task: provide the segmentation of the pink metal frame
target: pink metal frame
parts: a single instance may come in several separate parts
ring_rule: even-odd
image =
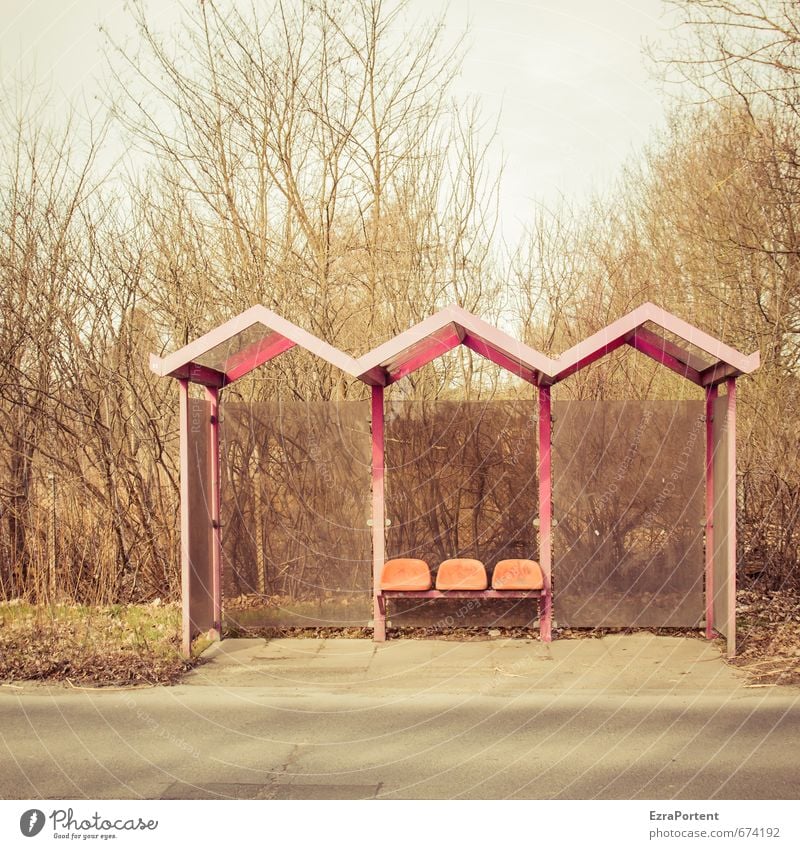
[[[706,429],[706,491],[705,586],[706,614],[706,638],[711,640],[714,636],[714,523],[713,519],[714,503],[714,486],[713,463],[714,445],[713,422],[713,406],[718,393],[717,386],[706,387],[705,419]]]
[[[727,605],[728,614],[727,655],[732,658],[736,653],[736,620],[735,616],[736,606],[736,517],[737,512],[736,495],[736,380],[732,377],[727,379],[727,450],[728,454],[726,467],[728,475],[727,494],[728,531],[726,542],[726,556],[728,567],[728,575],[727,588],[728,592]]]
[[[226,382],[232,382],[249,373],[259,366],[269,361],[284,352],[294,347],[296,343],[289,339],[278,334],[274,334],[259,342],[251,345],[227,359],[225,365]]]
[[[173,353],[163,358],[154,354],[150,354],[150,367],[157,375],[184,378],[196,383],[220,387],[227,385],[290,347],[296,345],[325,360],[346,373],[354,375],[359,371],[357,363],[353,358],[261,305],[256,305]],[[244,351],[237,351],[228,358],[221,369],[214,369],[194,362],[215,348],[231,342],[240,334],[255,325],[264,326],[266,342],[252,345]]]
[[[538,438],[539,467],[538,471],[539,487],[539,563],[547,582],[548,591],[542,602],[543,606],[541,619],[542,641],[551,642],[552,592],[550,588],[552,568],[552,551],[551,547],[552,515],[551,443],[551,395],[549,386],[540,386],[539,391]]]
[[[385,609],[380,600],[380,582],[385,556],[385,515],[384,492],[384,411],[382,386],[372,386],[371,416],[372,432],[372,538],[373,560],[373,635],[376,642],[384,641],[386,637]]]
[[[376,590],[376,603],[381,615],[382,627],[380,635],[376,627],[374,639],[377,642],[383,642],[386,638],[385,624],[387,601],[393,598],[440,599],[538,599],[540,631],[540,639],[544,642],[551,642],[552,588],[550,570],[542,567],[544,587],[540,590],[498,590],[494,589],[478,590],[444,590],[408,591]]]
[[[552,362],[552,375],[554,383],[597,360],[621,344],[627,344],[637,347],[637,341],[644,348],[643,352],[664,362],[657,350],[664,352],[676,364],[689,365],[690,370],[684,375],[703,387],[720,381],[719,367],[723,365],[731,369],[731,376],[749,373],[758,368],[761,356],[758,351],[746,356],[706,333],[651,303],[646,303],[574,346]],[[697,359],[693,353],[643,328],[648,323],[657,325],[685,342],[702,350],[716,361],[699,372]]]
[[[194,636],[191,632],[190,603],[190,572],[191,568],[189,543],[190,539],[190,524],[192,520],[189,508],[189,410],[188,379],[179,379],[180,457],[180,523],[181,527],[180,544],[182,611],[182,651],[187,658],[191,653],[191,643]]]
[[[680,375],[687,378],[698,385],[702,385],[702,378],[700,372],[678,358],[667,350],[663,339],[640,328],[631,335],[628,343],[638,350]]]
[[[728,477],[725,488],[727,500],[724,508],[727,512],[727,532],[723,557],[727,575],[727,596],[725,600],[726,616],[726,649],[728,657],[734,657],[736,653],[736,516],[737,512],[736,495],[736,379],[732,377],[726,379],[727,433],[726,449],[728,453],[725,466]],[[713,425],[714,403],[718,396],[718,385],[706,387],[706,558],[705,571],[706,613],[706,638],[713,639],[716,635],[714,608],[715,585],[714,580],[716,534],[714,524],[714,509],[717,497],[713,467],[714,452],[721,450],[715,439]]]
[[[745,355],[651,303],[646,303],[576,345],[555,359],[548,357],[456,305],[451,305],[356,360],[260,305],[255,306],[167,357],[150,356],[151,369],[156,373],[210,386],[222,387],[296,344],[369,385],[387,385],[414,371],[459,344],[464,344],[530,382],[554,384],[587,366],[624,344],[634,347],[703,386],[711,386],[757,369],[760,361],[759,351]],[[254,325],[263,325],[266,340],[232,354],[218,370],[195,361]],[[707,365],[692,352],[646,328],[647,323],[657,326],[707,353],[713,361]]]
[[[212,581],[214,629],[219,640],[222,632],[222,555],[220,518],[221,512],[220,462],[219,429],[219,390],[214,387],[206,387],[206,399],[210,402],[211,412],[210,440],[211,456],[210,466],[211,480],[212,553]]]
[[[151,355],[150,366],[157,375],[178,378],[180,386],[181,462],[181,551],[184,625],[183,646],[188,654],[192,636],[189,632],[188,545],[190,522],[186,487],[188,456],[188,383],[204,385],[213,410],[211,434],[213,605],[215,630],[221,631],[221,581],[219,433],[218,428],[219,390],[297,345],[372,387],[372,462],[374,618],[376,639],[385,638],[385,607],[378,589],[385,553],[383,426],[383,388],[462,344],[539,388],[539,521],[540,565],[549,578],[552,564],[551,540],[552,504],[550,387],[627,343],[705,389],[707,418],[706,567],[707,602],[713,595],[713,520],[714,486],[710,463],[715,448],[710,430],[711,408],[719,383],[727,383],[729,416],[728,467],[732,480],[728,490],[731,531],[726,541],[728,560],[735,570],[735,378],[759,368],[759,351],[746,356],[652,303],[647,302],[553,359],[453,304],[356,360],[259,304],[166,357]],[[231,344],[232,354],[212,367],[197,361],[226,342]],[[256,325],[264,327],[263,339],[237,350],[235,338]],[[710,355],[711,363],[644,325],[654,325]],[[542,639],[549,639],[551,593],[547,592],[539,600],[548,608],[541,614],[549,629]],[[706,635],[713,636],[713,609],[707,605]],[[735,610],[735,573],[729,584],[729,609]],[[736,637],[728,635],[730,653]]]

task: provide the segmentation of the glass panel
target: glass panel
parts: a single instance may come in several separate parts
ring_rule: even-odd
[[[242,625],[365,625],[371,618],[371,536],[367,521],[371,510],[369,404],[365,402],[274,402],[251,404],[225,403],[221,404],[223,586],[226,622]]]
[[[456,557],[478,558],[486,565],[489,576],[497,560],[517,557],[536,558],[538,549],[537,530],[534,524],[537,515],[536,424],[533,400],[496,400],[483,402],[437,401],[433,402],[387,401],[385,414],[386,514],[391,523],[387,531],[387,557],[418,557],[428,562],[434,575],[441,560]],[[429,625],[529,624],[536,618],[535,602],[461,601],[426,603],[398,600],[390,603],[389,616],[394,625],[412,624]]]
[[[227,363],[229,359],[250,346],[259,344],[266,345],[271,337],[280,335],[259,323],[254,323],[229,339],[211,349],[205,353],[195,358],[194,362],[221,371],[227,371]]]
[[[702,401],[555,401],[554,406],[553,458],[554,540],[554,616],[559,626],[586,627],[697,627],[703,618],[704,435],[704,406]]]

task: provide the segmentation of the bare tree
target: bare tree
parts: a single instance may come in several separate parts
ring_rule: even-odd
[[[112,51],[120,90],[118,116],[132,134],[154,154],[160,166],[153,226],[166,243],[164,268],[173,278],[163,301],[173,307],[172,289],[202,276],[212,284],[188,306],[206,322],[261,300],[318,334],[358,353],[455,299],[473,308],[492,305],[496,285],[490,254],[498,179],[486,171],[486,145],[493,138],[474,109],[462,110],[447,97],[457,67],[461,45],[443,46],[440,20],[404,32],[404,2],[390,5],[376,0],[313,3],[309,2],[246,9],[204,2],[187,18],[182,50],[169,49],[149,25],[142,5],[135,6],[142,52]],[[294,385],[302,389],[304,371],[320,371],[313,384],[328,395],[348,392],[340,377],[321,367],[296,364],[290,356],[279,367],[293,369]],[[186,268],[190,256],[202,260],[202,273]],[[180,281],[172,272],[180,265]]]
[[[753,116],[769,104],[783,113],[791,113],[795,119],[800,116],[800,9],[794,0],[666,0],[678,19],[678,36],[657,59],[679,80],[691,83],[712,99],[732,97]]]

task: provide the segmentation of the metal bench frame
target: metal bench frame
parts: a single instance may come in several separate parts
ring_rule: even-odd
[[[546,565],[542,567],[544,588],[537,590],[500,590],[496,589],[474,590],[388,590],[378,589],[375,594],[376,609],[373,627],[373,637],[375,642],[383,642],[387,639],[386,626],[387,600],[395,598],[431,599],[538,599],[540,639],[544,642],[551,642],[552,638],[551,628],[552,620],[552,586],[550,569]]]

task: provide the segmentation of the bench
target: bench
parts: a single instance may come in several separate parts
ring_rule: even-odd
[[[387,561],[384,565],[379,584],[375,589],[374,641],[381,642],[386,640],[386,617],[387,601],[394,598],[427,599],[536,599],[538,603],[541,641],[551,642],[552,598],[551,577],[548,569],[543,569],[536,561],[520,559],[502,560],[496,564],[492,577],[492,586],[489,587],[485,566],[478,560],[461,558],[446,560],[437,569],[436,586],[432,588],[431,572],[425,560],[401,558]]]

